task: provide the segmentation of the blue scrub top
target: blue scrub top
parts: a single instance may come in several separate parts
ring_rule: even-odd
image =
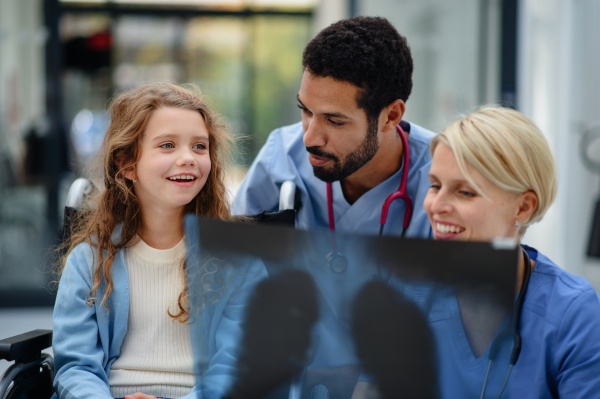
[[[256,214],[266,211],[274,211],[278,209],[280,187],[283,182],[289,180],[294,181],[300,194],[302,205],[297,214],[296,227],[303,229],[329,228],[327,205],[326,183],[315,177],[303,140],[304,133],[301,122],[273,131],[251,166],[235,198],[233,209],[235,214]],[[351,206],[345,199],[339,182],[333,182],[333,204],[336,229],[340,231],[377,235],[379,231],[381,212],[385,199],[399,188],[402,175],[401,169],[386,180],[363,195]],[[414,209],[411,221],[406,233],[408,237],[428,238],[431,234],[430,223],[422,205],[430,184],[428,177],[431,161],[429,149],[434,133],[410,122],[410,132],[408,136],[410,159],[407,187],[408,194],[412,200]],[[384,235],[401,235],[405,207],[404,202],[396,199],[390,207]]]
[[[512,371],[502,398],[600,398],[600,297],[587,280],[564,271],[545,256],[532,248],[526,247],[529,257],[536,262],[529,284],[521,317],[520,333],[522,338],[522,347],[519,359]],[[458,303],[452,289],[438,289],[435,295],[429,321],[436,343],[440,398],[463,398],[480,397],[488,365],[490,346],[481,357],[475,357],[468,342],[462,323]],[[504,341],[497,359],[493,362],[484,398],[498,397],[509,367],[509,357],[512,350],[512,338]],[[407,290],[404,294],[421,306],[427,293]],[[374,381],[370,376],[361,373],[360,380]],[[498,331],[504,330],[508,324],[506,319]]]
[[[284,182],[290,180],[296,184],[302,203],[296,218],[296,227],[303,229],[328,228],[327,194],[326,183],[315,177],[303,140],[304,133],[301,122],[273,131],[251,166],[234,200],[233,210],[235,214],[256,214],[266,211],[278,210],[280,186]],[[340,318],[340,307],[330,301],[329,296],[337,292],[335,287],[320,286],[320,321],[315,327],[314,334],[320,338],[319,348],[309,370],[339,368],[358,364],[354,351],[354,344],[349,334],[347,322]],[[333,202],[336,230],[355,233],[377,235],[379,231],[382,206],[389,195],[398,190],[402,176],[402,168],[392,176],[366,193],[351,205],[345,199],[339,182],[333,183]],[[412,237],[428,238],[431,234],[430,223],[422,205],[430,184],[428,177],[431,163],[430,142],[435,134],[414,124],[409,124],[408,137],[410,156],[407,191],[413,202],[413,215],[405,235]],[[395,200],[390,207],[384,235],[401,235],[405,206],[403,201]],[[355,279],[349,277],[350,270],[336,278],[338,290],[340,284],[356,284]],[[352,384],[356,382],[357,374],[353,376]]]

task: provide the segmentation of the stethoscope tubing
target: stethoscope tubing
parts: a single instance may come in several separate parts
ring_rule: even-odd
[[[380,222],[379,236],[382,236],[391,203],[397,199],[402,199],[405,203],[405,213],[402,227],[401,237],[404,237],[407,228],[412,217],[413,209],[413,205],[411,200],[407,193],[407,183],[410,157],[409,144],[406,134],[398,123],[396,127],[403,144],[402,171],[402,175],[399,189],[388,196],[384,202],[381,215]],[[335,220],[333,206],[333,191],[331,183],[327,183],[327,207],[329,223],[329,227],[331,234],[331,245],[333,252],[328,255],[326,260],[327,268],[335,273],[340,273],[346,270],[347,264],[346,258],[337,251],[337,241],[335,235]]]
[[[513,336],[513,349],[509,361],[509,368],[501,388],[497,397],[499,399],[504,391],[512,370],[518,359],[521,351],[522,343],[522,338],[519,331],[522,312],[531,274],[531,262],[526,250],[521,247],[524,260],[524,276],[522,284],[514,306],[514,311],[507,332]],[[494,340],[490,349],[488,366],[481,393],[480,399],[484,398],[485,392],[492,363],[498,355],[500,351],[500,340],[497,339],[504,334],[500,333],[499,337]]]
[[[386,223],[390,205],[397,199],[402,199],[405,203],[406,208],[402,226],[403,228],[401,236],[404,236],[405,232],[409,225],[413,211],[413,205],[411,200],[407,193],[407,184],[409,168],[410,156],[409,144],[406,134],[399,124],[396,128],[403,144],[402,172],[402,176],[399,189],[388,196],[384,202],[382,209],[380,220],[380,228],[379,235],[383,235],[383,229]],[[331,232],[335,232],[335,221],[333,207],[333,201],[332,184],[327,182],[327,202],[329,226]]]

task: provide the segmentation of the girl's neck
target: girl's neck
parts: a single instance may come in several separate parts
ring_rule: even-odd
[[[159,249],[169,249],[174,247],[180,242],[183,237],[182,223],[183,217],[183,209],[172,212],[141,212],[142,216],[142,226],[137,233],[143,241],[152,248]]]

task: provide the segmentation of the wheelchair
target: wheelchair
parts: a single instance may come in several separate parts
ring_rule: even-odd
[[[0,378],[0,399],[49,399],[54,393],[53,385],[54,375],[54,360],[51,355],[41,352],[52,346],[52,330],[35,330],[26,333],[0,340],[0,358],[13,363]],[[266,211],[256,215],[246,216],[260,224],[294,226],[296,213],[300,205],[299,198],[295,183],[287,181],[281,185],[278,211]],[[72,183],[67,196],[63,222],[63,241],[71,234],[72,223],[88,198],[94,194],[95,188],[91,182],[84,178],[78,178]],[[296,388],[292,385],[284,396],[292,399],[300,396],[295,393]]]

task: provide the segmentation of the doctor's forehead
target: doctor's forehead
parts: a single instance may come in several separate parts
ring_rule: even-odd
[[[336,80],[330,77],[315,77],[305,72],[297,98],[300,104],[314,111],[321,112],[338,112],[343,109],[348,110],[359,110],[356,100],[359,90],[356,86],[348,82],[344,82]],[[313,108],[319,108],[319,110],[313,110]]]

